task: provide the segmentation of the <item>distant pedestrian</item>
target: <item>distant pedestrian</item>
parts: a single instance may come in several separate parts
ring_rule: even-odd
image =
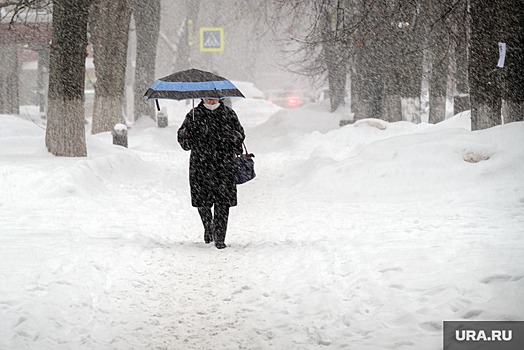
[[[225,240],[229,214],[229,208],[237,205],[237,191],[234,179],[234,157],[243,151],[242,146],[245,136],[244,131],[235,112],[217,99],[203,99],[194,109],[187,114],[185,119],[178,131],[178,141],[184,150],[191,151],[189,173],[192,206],[197,207],[204,227],[204,239],[205,243],[215,242],[216,248],[221,249],[226,248]]]

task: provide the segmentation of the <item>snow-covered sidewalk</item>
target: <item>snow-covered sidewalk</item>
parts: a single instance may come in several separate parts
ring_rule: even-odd
[[[55,158],[45,151],[43,131],[27,120],[3,115],[0,133],[0,349],[441,349],[443,320],[515,320],[524,319],[524,146],[524,122],[473,133],[466,130],[460,117],[437,126],[365,121],[339,129],[333,116],[310,109],[280,111],[263,124],[247,128],[249,149],[256,154],[257,179],[239,187],[239,206],[231,210],[226,250],[221,251],[203,243],[201,225],[196,209],[190,206],[187,172],[188,156],[176,143],[176,121],[164,130],[145,123],[131,128],[129,149],[112,146],[110,134],[88,136],[89,157],[82,159]],[[241,120],[252,111],[238,107]]]

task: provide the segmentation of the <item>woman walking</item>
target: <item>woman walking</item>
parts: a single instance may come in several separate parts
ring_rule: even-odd
[[[191,151],[189,173],[192,206],[197,207],[204,227],[204,239],[205,243],[215,242],[216,248],[221,249],[226,248],[225,240],[229,213],[229,208],[237,205],[237,191],[234,179],[234,157],[242,152],[242,143],[245,137],[244,131],[235,112],[218,99],[203,99],[194,109],[187,114],[185,119],[178,131],[178,141],[184,150]]]

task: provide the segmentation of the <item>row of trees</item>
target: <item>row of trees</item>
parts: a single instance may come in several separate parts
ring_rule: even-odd
[[[322,1],[302,0],[272,0],[282,24],[294,28],[291,40],[299,44],[301,72],[308,75],[326,77],[331,91],[331,107],[333,111],[345,103],[346,90],[351,90],[352,110],[357,118],[372,117],[390,120],[420,120],[421,113],[428,113],[429,122],[440,122],[446,115],[446,103],[450,104],[457,93],[470,94],[473,130],[487,128],[501,123],[501,109],[504,105],[504,118],[506,122],[524,120],[522,109],[524,101],[524,16],[524,0],[444,0],[440,1],[422,0],[398,0],[378,1],[356,0],[326,0]],[[507,44],[506,65],[501,69],[496,67],[499,56],[499,41]],[[349,75],[352,86],[345,86]]]
[[[288,47],[299,60],[293,62],[293,70],[318,79],[325,78],[329,86],[332,112],[345,105],[347,92],[350,91],[352,108],[356,119],[372,117],[391,121],[402,120],[419,121],[425,112],[430,122],[442,121],[457,91],[471,97],[472,129],[487,128],[501,123],[501,108],[506,122],[523,120],[524,88],[524,21],[523,0],[445,0],[436,2],[429,0],[321,0],[284,0],[248,1],[232,0],[230,10],[241,12],[249,7],[250,13],[256,13],[259,20],[255,25],[280,25],[292,42]],[[85,74],[86,47],[89,41],[93,44],[96,81],[92,133],[111,131],[116,123],[122,122],[125,88],[126,59],[130,24],[134,18],[137,40],[137,52],[134,83],[134,106],[135,120],[144,115],[154,116],[154,106],[144,103],[142,96],[148,85],[153,81],[160,19],[160,0],[9,0],[0,4],[11,11],[13,20],[23,20],[22,14],[26,9],[53,8],[53,36],[50,49],[50,69],[46,145],[51,153],[62,156],[86,156],[83,101]],[[186,69],[188,52],[184,51],[187,35],[180,35],[176,50],[178,69]],[[506,42],[508,50],[505,67],[497,68],[499,42]],[[188,16],[197,18],[201,0],[186,0]]]
[[[145,115],[154,117],[154,107],[143,102],[143,93],[154,78],[155,62],[160,19],[160,0],[139,1],[135,0],[55,0],[51,1],[37,0],[15,0],[0,4],[12,14],[12,21],[24,21],[27,17],[23,14],[30,10],[50,9],[53,14],[53,33],[50,45],[48,103],[46,137],[46,146],[52,154],[60,156],[85,156],[87,152],[85,140],[85,116],[84,105],[85,65],[88,41],[93,45],[96,80],[92,129],[92,133],[111,131],[115,124],[123,122],[122,112],[125,99],[125,80],[130,22],[134,18],[137,40],[137,52],[134,82],[135,97],[134,101],[135,120]]]

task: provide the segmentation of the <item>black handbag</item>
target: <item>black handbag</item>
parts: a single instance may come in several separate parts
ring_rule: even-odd
[[[242,184],[247,182],[251,180],[256,177],[253,158],[255,157],[254,154],[248,152],[247,148],[243,142],[243,146],[246,152],[235,157],[235,184]]]

